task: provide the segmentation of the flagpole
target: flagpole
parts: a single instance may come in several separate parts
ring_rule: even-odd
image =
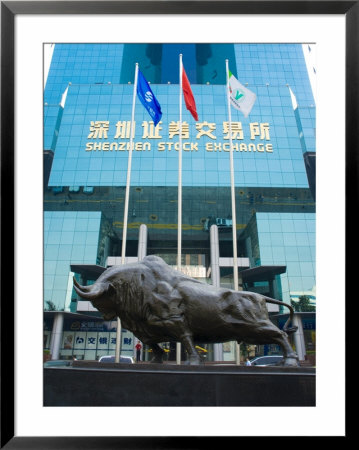
[[[228,110],[229,126],[230,148],[230,168],[231,190],[232,216],[232,225],[233,247],[233,265],[234,287],[235,290],[238,290],[238,271],[237,248],[237,235],[235,197],[234,171],[233,154],[232,134],[231,117],[230,90],[229,92],[229,76],[228,59],[226,59],[227,98]],[[240,346],[236,341],[235,354],[236,364],[239,365],[240,363]]]
[[[177,259],[177,269],[180,270],[181,268],[182,239],[182,71],[183,73],[182,64],[182,53],[179,56],[179,79],[180,83],[179,90],[179,137],[178,172],[178,236]]]
[[[231,118],[230,92],[229,89],[229,78],[228,59],[226,59],[226,68],[227,90],[227,98],[228,108],[229,126],[230,148],[230,168],[231,190],[232,212],[232,224],[233,246],[233,259],[234,281],[234,289],[238,291],[238,271],[237,248],[236,216],[235,197],[234,170],[233,155],[232,133]]]
[[[179,56],[179,143],[178,166],[178,233],[177,256],[177,270],[181,271],[182,244],[182,75],[183,71],[182,62],[182,53]],[[176,346],[176,363],[181,365],[181,343],[177,341]]]
[[[132,112],[131,119],[130,142],[130,147],[128,157],[127,178],[126,182],[125,201],[124,211],[123,230],[122,243],[121,260],[121,264],[124,265],[125,263],[126,246],[127,238],[128,214],[129,194],[130,189],[131,169],[132,164],[133,142],[133,138],[135,126],[134,118],[135,112],[135,106],[137,85],[138,73],[138,63],[136,63],[135,68],[135,72],[133,94]],[[119,318],[117,318],[116,348],[115,357],[115,362],[119,363],[120,359],[121,339],[121,322]]]

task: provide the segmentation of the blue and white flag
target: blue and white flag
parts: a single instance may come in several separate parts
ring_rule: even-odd
[[[147,110],[153,120],[155,127],[161,119],[162,116],[161,107],[159,103],[153,93],[148,83],[144,77],[140,70],[138,71],[137,93],[140,100],[143,105]]]

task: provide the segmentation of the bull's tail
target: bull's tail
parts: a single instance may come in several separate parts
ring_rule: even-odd
[[[285,324],[284,325],[283,329],[287,334],[291,334],[297,331],[298,327],[297,326],[293,326],[289,327],[289,323],[293,322],[294,310],[292,306],[284,302],[268,297],[264,296],[264,298],[267,303],[276,304],[278,305],[287,307],[290,311],[290,315]]]

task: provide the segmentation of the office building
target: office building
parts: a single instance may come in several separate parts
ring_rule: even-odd
[[[53,53],[44,91],[44,347],[56,358],[98,359],[101,355],[114,354],[116,342],[116,322],[105,322],[90,303],[79,300],[72,287],[73,275],[83,284],[93,283],[106,267],[121,264],[125,197],[130,140],[135,66],[136,62],[161,106],[162,118],[157,127],[136,96],[125,262],[136,261],[149,254],[159,255],[174,268],[177,263],[179,111],[179,54],[183,54],[183,63],[196,102],[198,121],[194,119],[183,103],[182,128],[182,271],[207,283],[234,288],[229,125],[226,91],[226,58],[234,76],[258,97],[248,118],[232,107],[231,114],[234,169],[239,289],[263,293],[289,303],[298,302],[300,297],[310,297],[310,305],[315,306],[315,104],[305,57],[303,53],[314,50],[312,46],[296,44],[58,44],[44,46]],[[297,312],[295,322],[300,327],[292,339],[301,360],[315,354],[315,312],[311,309]],[[230,361],[235,359],[235,343],[227,343],[219,348],[199,343],[207,360],[223,359]],[[129,330],[122,330],[121,354],[134,355],[135,338]],[[281,327],[288,316],[288,308],[269,308],[273,321]],[[278,352],[277,346],[259,346],[248,350],[252,354],[270,354]],[[173,357],[173,343],[166,343],[169,353]],[[144,347],[144,359],[151,357]]]

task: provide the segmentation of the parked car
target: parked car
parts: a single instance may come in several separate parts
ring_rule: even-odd
[[[115,363],[115,356],[113,355],[108,355],[100,357],[99,362],[102,363]],[[120,363],[134,364],[134,360],[133,357],[120,355]]]
[[[204,227],[204,231],[209,231],[211,226],[213,225],[217,225],[218,229],[218,231],[231,231],[232,227],[232,219],[222,218],[218,218],[211,216],[210,216],[204,221],[203,225]]]
[[[281,355],[270,355],[266,356],[261,356],[254,358],[250,361],[251,365],[256,366],[271,366],[280,365],[281,361],[283,360],[283,356]]]
[[[72,360],[49,360],[44,363],[44,367],[66,367],[72,366]]]

